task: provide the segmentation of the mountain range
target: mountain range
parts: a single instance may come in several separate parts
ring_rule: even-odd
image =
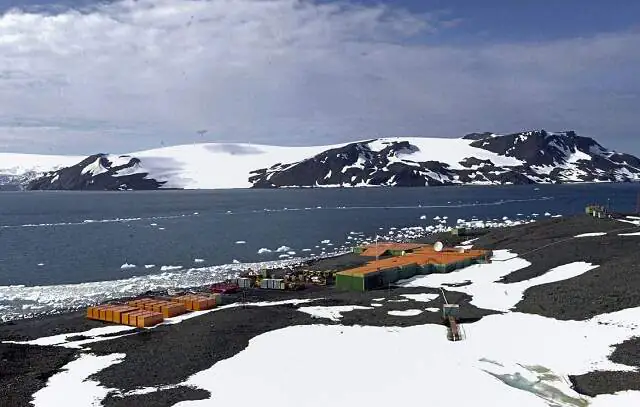
[[[491,133],[472,133],[460,138],[433,138],[411,137],[379,138],[336,145],[305,147],[284,147],[249,144],[206,143],[168,147],[119,155],[101,153],[83,157],[0,153],[0,184],[6,188],[34,190],[116,190],[333,187],[393,186],[402,187],[460,185],[474,184],[483,185],[594,182],[627,182],[640,180],[640,159],[632,155],[608,150],[592,138],[578,136],[574,131],[556,132],[537,130],[503,135]]]

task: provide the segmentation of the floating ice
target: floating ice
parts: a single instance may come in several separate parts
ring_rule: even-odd
[[[425,308],[425,311],[432,312],[440,312],[440,309],[439,308],[431,307],[429,308]]]
[[[242,240],[239,240],[234,243],[236,244],[240,244],[238,245],[242,244],[246,244],[246,241]]]
[[[129,269],[136,268],[136,265],[127,263],[125,263],[120,266],[120,269],[124,270]]]
[[[165,230],[165,228],[163,227],[159,227],[158,230]]]
[[[183,268],[183,267],[184,266],[163,265],[165,266],[161,266],[160,270],[163,271],[170,271],[179,270]]]
[[[289,251],[285,254],[291,255],[292,256],[296,254],[296,252],[294,251]]]
[[[0,286],[0,321],[6,321],[31,315],[34,313],[22,311],[22,306],[25,302],[37,307],[44,306],[41,313],[52,313],[77,309],[86,306],[101,303],[114,298],[132,297],[150,291],[155,291],[169,289],[179,289],[198,286],[204,286],[237,276],[242,270],[269,268],[280,268],[300,264],[301,259],[285,259],[265,262],[220,265],[185,269],[179,269],[167,270],[157,273],[131,277],[115,280],[70,284],[39,286],[26,286],[22,285]],[[318,257],[332,256],[334,254],[326,254]]]
[[[331,242],[329,239],[325,239],[327,240],[323,240],[319,243],[323,244],[327,244]]]
[[[260,254],[264,254],[273,252],[270,249],[266,248],[260,248],[257,253]]]
[[[157,226],[157,223],[151,223],[150,226]]]
[[[286,252],[291,250],[291,248],[287,246],[283,245],[276,249],[276,252],[281,253],[286,253]]]
[[[37,266],[41,266],[39,267],[46,265],[43,263],[38,263]]]
[[[145,269],[155,268],[154,267],[156,266],[153,264],[146,264],[144,265]]]
[[[239,260],[235,259],[232,260],[233,264],[240,264],[241,262]]]
[[[196,258],[195,260],[194,258],[194,263],[202,263],[206,261],[204,259]]]

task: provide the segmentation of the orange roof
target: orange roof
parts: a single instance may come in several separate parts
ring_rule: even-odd
[[[384,242],[382,243],[378,243],[377,245],[374,243],[364,246],[364,250],[361,254],[364,256],[369,256],[373,257],[382,255],[389,250],[402,250],[404,251],[418,249],[424,245],[409,243],[394,243]]]
[[[438,252],[429,247],[422,247],[414,252],[402,256],[383,259],[369,262],[362,266],[340,272],[340,274],[355,275],[362,275],[371,273],[380,270],[409,265],[414,264],[421,266],[428,264],[446,264],[455,263],[467,259],[477,258],[486,255],[488,251],[482,250],[468,250],[463,253],[451,249]]]

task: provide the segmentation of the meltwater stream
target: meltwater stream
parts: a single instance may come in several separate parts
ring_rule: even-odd
[[[607,200],[617,210],[634,210],[638,191],[636,184],[485,187],[320,189],[116,192],[0,192],[0,319],[6,320],[42,312],[59,311],[116,296],[130,295],[150,289],[199,285],[221,280],[246,267],[260,267],[259,263],[274,264],[295,262],[302,258],[328,255],[344,251],[368,237],[382,235],[392,238],[409,238],[437,227],[453,226],[462,220],[498,223],[580,213],[589,202]]]

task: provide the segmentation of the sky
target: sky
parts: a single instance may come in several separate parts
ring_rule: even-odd
[[[595,0],[402,0],[388,1],[346,0],[132,0],[101,2],[90,0],[0,0],[0,151],[61,154],[122,153],[193,142],[243,142],[280,145],[321,145],[377,137],[399,136],[460,137],[471,132],[509,133],[535,129],[554,131],[574,130],[618,151],[640,154],[639,123],[640,97],[640,1],[625,0],[610,2]]]

